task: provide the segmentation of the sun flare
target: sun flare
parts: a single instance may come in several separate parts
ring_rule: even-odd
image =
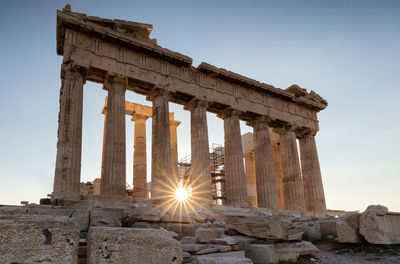
[[[175,192],[175,198],[180,202],[185,202],[191,195],[191,188],[184,188],[182,182],[180,182],[178,187]]]

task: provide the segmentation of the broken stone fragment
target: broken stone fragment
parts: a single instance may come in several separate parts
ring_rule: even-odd
[[[224,231],[226,231],[222,228],[204,228],[200,227],[202,228],[197,228],[195,232],[195,236],[197,240],[206,239],[220,238],[224,235]]]
[[[360,219],[359,233],[369,242],[375,244],[400,244],[400,213],[392,213],[388,211],[388,208],[380,205],[369,205],[366,211],[361,214]]]
[[[144,229],[138,228],[95,227],[89,228],[88,245],[88,253],[89,263],[182,263],[182,251],[180,243],[164,231],[159,229],[148,228]]]
[[[182,237],[180,241],[182,245],[183,244],[196,244],[196,239],[195,237],[185,236],[186,237]]]
[[[265,239],[288,240],[289,236],[289,232],[288,229],[294,225],[290,221],[276,217],[266,217],[251,215],[226,215],[226,221],[228,228],[234,229],[241,234],[252,237]]]
[[[194,261],[193,262],[193,263],[200,264],[249,264],[253,263],[250,259],[246,258],[243,251],[234,251],[236,252],[219,253],[215,253],[204,255],[199,255],[193,256]]]
[[[220,238],[215,238],[214,240],[216,244],[225,245],[233,245],[238,243],[237,240],[231,237],[227,236]]]
[[[336,224],[337,234],[339,243],[360,243],[361,239],[359,235],[359,222],[360,214],[358,213],[348,213],[337,221]]]
[[[204,244],[183,244],[181,245],[182,247],[182,251],[187,252],[193,253],[206,248],[208,246]]]
[[[318,249],[310,242],[306,241],[302,241],[300,242],[281,243],[273,244],[254,244],[248,245],[245,251],[246,257],[252,260],[256,264],[272,263],[287,262],[296,262],[299,256],[304,255],[309,255],[317,253]]]

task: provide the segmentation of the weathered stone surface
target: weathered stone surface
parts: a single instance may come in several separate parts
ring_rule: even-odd
[[[182,263],[182,250],[179,242],[172,238],[164,231],[157,229],[124,228],[106,227],[92,227],[89,229],[88,244],[88,251],[89,263],[176,263]]]
[[[165,229],[173,231],[177,233],[181,236],[194,236],[195,234],[195,228],[193,224],[175,223],[160,223],[155,225],[156,226],[160,226],[165,228]]]
[[[392,213],[388,212],[388,208],[378,205],[371,205],[361,214],[360,218],[359,233],[369,242],[375,244],[400,244],[400,213]]]
[[[258,207],[268,208],[278,210],[279,208],[277,187],[272,150],[270,142],[269,123],[270,119],[268,118],[262,117],[248,123],[253,126],[254,134],[254,147],[255,161],[256,177],[257,201]]]
[[[191,176],[192,188],[196,190],[198,198],[203,203],[213,203],[211,176],[209,166],[210,162],[209,157],[209,147],[207,123],[207,103],[203,101],[193,101],[186,106],[190,110],[191,116]]]
[[[308,255],[317,253],[318,250],[311,242],[304,241],[300,242],[289,243],[269,244],[253,244],[249,245],[245,251],[246,257],[250,258],[255,264],[275,263],[279,263],[280,261],[295,262],[300,255]]]
[[[196,239],[195,237],[185,236],[186,237],[182,237],[181,241],[180,239],[181,244],[194,244],[196,243]]]
[[[227,236],[220,238],[218,238],[214,239],[215,243],[223,245],[233,245],[238,243],[237,240],[231,237]]]
[[[183,263],[191,263],[193,259],[190,253],[186,252],[184,252],[182,253],[183,259]]]
[[[197,255],[206,254],[207,254],[219,252],[222,253],[226,252],[231,251],[231,246],[222,245],[208,244],[207,243],[204,248],[194,253]]]
[[[76,222],[67,217],[60,216],[56,217],[55,216],[25,215],[18,215],[13,217],[5,216],[0,221],[0,263],[77,263],[77,257],[79,241],[79,227]]]
[[[181,245],[182,247],[182,251],[187,252],[192,252],[190,253],[196,252],[200,250],[204,249],[208,246],[205,244],[183,244]]]
[[[244,251],[234,251],[236,252],[218,253],[211,254],[205,255],[193,256],[194,260],[194,263],[199,264],[249,264],[253,263],[252,261],[244,256]]]
[[[221,238],[224,234],[224,229],[222,228],[197,228],[195,232],[195,238],[199,240],[204,239]]]
[[[358,213],[350,213],[339,219],[339,220],[336,224],[337,234],[339,243],[360,243],[361,239],[359,235],[359,222],[360,214]]]
[[[276,217],[264,217],[252,215],[226,215],[225,220],[229,228],[231,228],[244,235],[252,237],[261,238],[276,239],[280,239],[287,240],[289,236],[288,228],[292,225],[290,222]]]
[[[246,180],[244,169],[243,156],[243,152],[241,140],[239,113],[238,111],[226,111],[221,116],[224,120],[224,146],[225,156],[224,161],[225,167],[225,182],[226,204],[237,207],[248,207],[248,202]]]
[[[237,240],[238,244],[239,245],[241,249],[246,249],[247,245],[252,243],[257,240],[254,238],[249,237],[240,235],[236,235],[234,236],[230,236],[233,238],[236,240]],[[234,248],[233,250],[235,250]]]
[[[127,213],[122,210],[114,209],[101,209],[97,208],[93,210],[92,210],[90,214],[90,225],[93,226],[102,226],[117,227],[121,227],[122,225],[121,220],[125,218]]]
[[[317,240],[321,238],[320,224],[319,221],[307,221],[305,222],[299,222],[295,223],[297,231],[298,230],[300,230],[304,232],[302,239],[306,240],[307,241],[312,241]]]
[[[325,220],[321,220],[319,224],[320,224],[320,227],[321,237],[325,237],[329,235],[336,236],[337,236],[337,232],[336,225],[337,219],[327,219]]]

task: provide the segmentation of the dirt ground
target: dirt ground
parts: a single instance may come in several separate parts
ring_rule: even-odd
[[[317,264],[374,264],[378,263],[391,264],[400,264],[400,245],[387,246],[369,245],[368,244],[362,245],[343,244],[327,243],[317,243],[315,245],[319,248],[319,253],[311,257],[304,257],[298,260],[297,263],[310,264],[312,263]]]

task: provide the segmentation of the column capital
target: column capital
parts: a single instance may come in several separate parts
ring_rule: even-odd
[[[118,87],[121,92],[125,92],[127,88],[128,82],[127,78],[126,77],[118,76],[111,76],[111,75],[107,77],[103,84],[103,89],[109,91],[109,90],[112,86],[115,87],[115,84],[122,84],[118,86]]]
[[[134,113],[132,116],[131,121],[143,120],[145,121],[150,117],[143,115],[139,115],[141,114]]]
[[[296,136],[297,138],[301,138],[305,136],[316,136],[317,132],[317,130],[310,128],[301,127],[296,130]]]
[[[278,127],[274,127],[273,130],[273,132],[280,134],[283,132],[285,132],[289,131],[294,132],[296,133],[298,130],[298,126],[295,125],[291,123],[287,123]]]
[[[250,126],[254,128],[256,126],[260,124],[264,124],[269,125],[274,121],[271,117],[267,116],[259,116],[261,117],[257,117],[252,120],[247,122],[246,125]]]
[[[67,72],[73,72],[80,73],[83,79],[83,83],[85,84],[87,77],[88,73],[88,69],[84,67],[74,64],[76,63],[71,62],[69,63],[62,63],[61,66],[61,73],[60,75],[61,79],[64,79]]]
[[[228,117],[230,117],[236,115],[240,115],[242,112],[238,110],[230,108],[223,110],[218,114],[217,113],[217,117],[224,119]]]
[[[163,96],[169,96],[170,92],[167,90],[161,87],[155,87],[147,94],[146,99],[146,100],[151,101],[153,101],[156,97]]]
[[[180,125],[182,123],[179,121],[173,120],[169,120],[170,124],[170,126],[172,126],[176,127]]]
[[[202,100],[195,98],[194,98],[189,101],[189,102],[184,105],[184,109],[187,110],[192,111],[194,108],[201,107],[207,108],[209,104],[207,101]]]

